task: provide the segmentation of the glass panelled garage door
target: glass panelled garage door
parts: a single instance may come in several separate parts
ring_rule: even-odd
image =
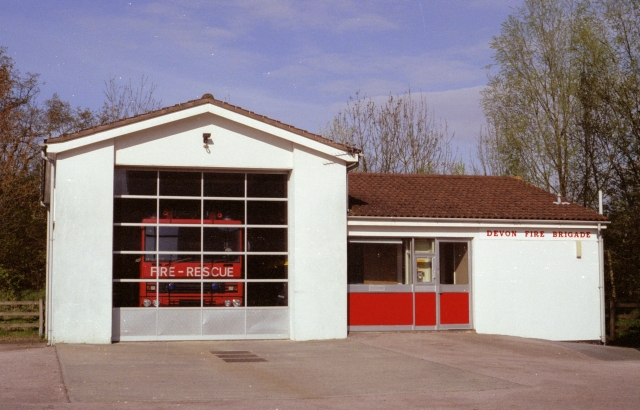
[[[288,283],[288,259],[287,174],[188,172],[155,170],[116,169],[114,193],[113,260],[113,340],[235,339],[240,338],[289,338]]]

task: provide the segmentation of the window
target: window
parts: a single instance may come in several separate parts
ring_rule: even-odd
[[[231,308],[273,306],[287,306],[288,260],[287,174],[188,172],[116,169],[114,189],[113,272],[113,307],[137,307],[146,309],[168,307],[210,307]]]
[[[394,240],[381,240],[377,241],[357,240],[351,239],[348,245],[348,283],[353,284],[411,284],[410,241]]]
[[[454,241],[437,240],[433,238],[406,238],[402,239],[384,238],[350,238],[348,245],[348,284],[391,285],[395,284],[438,285],[469,285],[469,264],[468,253],[469,241]]]
[[[439,242],[440,279],[441,284],[469,284],[468,253],[468,244],[465,242]]]

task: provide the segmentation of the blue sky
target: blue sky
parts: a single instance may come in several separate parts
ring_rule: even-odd
[[[52,1],[0,0],[0,46],[5,46],[21,71],[39,73],[43,82],[41,97],[48,99],[54,92],[73,105],[98,109],[103,101],[104,81],[111,77],[137,83],[143,75],[157,85],[156,96],[167,106],[201,97],[206,91],[235,105],[317,133],[345,104],[356,91],[374,98],[401,93],[409,88],[414,92],[423,92],[438,118],[445,120],[463,159],[468,160],[483,121],[478,94],[487,81],[487,65],[491,63],[490,39],[499,34],[501,24],[522,0],[324,1],[245,0],[231,1],[166,0],[152,1]]]

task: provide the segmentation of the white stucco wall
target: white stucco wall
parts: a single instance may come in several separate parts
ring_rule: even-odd
[[[116,139],[115,145],[116,153],[116,165],[163,167],[175,167],[233,169],[249,170],[254,169],[271,169],[288,170],[293,167],[292,142],[207,113],[198,116],[142,131]],[[202,133],[211,133],[208,152],[204,147]]]
[[[53,343],[111,343],[111,311],[112,299],[111,282],[112,260],[113,166],[114,150],[112,140],[58,154],[56,165],[56,176],[53,200],[53,245],[50,262],[53,273],[51,283],[51,320],[48,324]]]
[[[591,230],[591,239],[581,239],[582,258],[576,258],[576,239],[549,238],[536,240],[510,239],[492,239],[480,234],[474,242],[473,281],[474,325],[477,332],[557,340],[599,340],[601,336],[598,245],[596,232]]]
[[[290,207],[289,221],[291,226],[290,235],[290,276],[291,336],[292,340],[303,340],[345,338],[347,334],[347,276],[346,243],[347,231],[346,174],[344,165],[327,156],[319,156],[297,145],[294,149],[294,169],[291,174]]]

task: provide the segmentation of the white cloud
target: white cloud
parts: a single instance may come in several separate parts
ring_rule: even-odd
[[[435,92],[430,92],[424,93],[429,104],[433,109],[436,116],[446,121],[451,132],[455,133],[457,139],[465,143],[474,142],[482,124],[484,123],[484,115],[480,106],[481,92],[485,86],[477,86],[475,87]]]

